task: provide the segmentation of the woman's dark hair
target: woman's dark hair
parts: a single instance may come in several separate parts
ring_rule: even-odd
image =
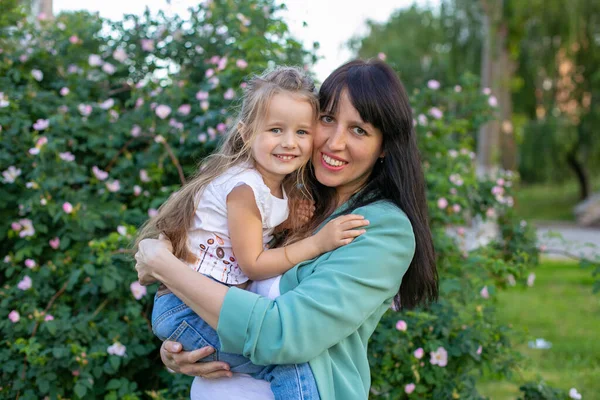
[[[416,247],[413,259],[403,278],[399,292],[394,299],[394,309],[408,309],[437,300],[438,292],[438,280],[435,255],[431,232],[429,227],[424,177],[414,129],[412,113],[407,94],[399,78],[393,69],[380,60],[353,60],[335,70],[323,83],[319,92],[319,100],[321,112],[335,116],[342,92],[346,89],[352,103],[364,121],[378,128],[383,133],[383,147],[385,156],[382,162],[377,161],[364,187],[350,199],[350,204],[344,213],[350,213],[355,209],[382,199],[390,201],[406,213],[411,223],[415,235]],[[335,210],[335,188],[329,188],[319,183],[313,175],[311,181],[316,207],[314,222],[322,221]]]

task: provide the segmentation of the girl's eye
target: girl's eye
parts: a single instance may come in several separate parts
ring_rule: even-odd
[[[279,128],[272,128],[270,131],[274,133],[280,133],[283,131]]]
[[[307,131],[303,130],[299,130],[298,129],[297,134],[302,135],[307,135],[310,133]]]
[[[322,117],[320,118],[322,122],[329,123],[333,122],[333,118],[332,117],[327,115],[322,115],[324,116],[320,116]]]
[[[353,128],[352,127],[353,132],[358,135],[361,136],[366,135],[367,133],[365,130],[357,126]]]

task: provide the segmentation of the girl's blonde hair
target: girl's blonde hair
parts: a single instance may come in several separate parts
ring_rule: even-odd
[[[240,112],[227,133],[218,151],[203,160],[193,178],[167,200],[158,210],[158,215],[147,221],[141,228],[135,243],[136,248],[141,240],[147,238],[157,238],[161,233],[167,236],[172,243],[174,255],[181,259],[193,262],[195,257],[188,248],[188,230],[192,224],[201,193],[208,184],[231,167],[252,161],[251,150],[254,139],[261,129],[271,100],[275,94],[289,93],[304,99],[310,103],[314,110],[315,119],[319,112],[319,105],[313,80],[304,72],[298,68],[281,66],[266,71],[261,75],[252,77],[244,91]],[[298,199],[311,199],[311,195],[304,188],[306,169],[304,165],[302,168],[284,178],[284,185],[290,206],[290,217],[293,222]]]

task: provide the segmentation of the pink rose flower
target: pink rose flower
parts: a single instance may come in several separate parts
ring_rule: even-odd
[[[108,190],[110,192],[118,192],[120,189],[120,184],[119,180],[112,180],[114,181],[106,182],[107,191]]]
[[[448,358],[447,351],[442,347],[438,347],[438,348],[435,352],[431,352],[430,355],[431,355],[430,362],[433,365],[437,365],[441,367],[445,367],[447,364]]]
[[[145,169],[141,169],[139,173],[140,179],[143,182],[150,182],[151,180],[146,170]]]
[[[141,285],[139,281],[135,281],[130,285],[130,289],[133,295],[136,300],[139,300],[147,294],[147,290],[146,287]]]
[[[9,320],[14,323],[18,322],[20,319],[20,315],[16,310],[12,310],[8,315]]]
[[[439,81],[435,80],[429,80],[427,83],[428,88],[434,90],[436,90],[440,88],[440,84]]]
[[[217,131],[221,133],[225,132],[227,127],[226,126],[224,123],[219,123],[216,128],[217,128]]]
[[[399,320],[396,324],[396,329],[403,332],[407,330],[407,323],[403,320]]]
[[[387,57],[387,55],[385,53],[381,52],[379,52],[377,56],[380,60],[385,61]]]
[[[443,117],[443,113],[439,108],[433,107],[429,110],[429,114],[436,119],[440,119]]]
[[[44,321],[50,321],[54,320],[54,317],[51,315],[49,314],[45,316]]]
[[[32,286],[32,281],[30,277],[26,275],[17,285],[18,289],[25,291],[26,290],[30,289]]]
[[[445,209],[448,205],[448,201],[444,198],[443,197],[439,199],[437,203],[438,208],[443,209]]]
[[[248,64],[245,60],[241,59],[238,59],[236,62],[236,66],[241,69],[245,69],[248,65]]]
[[[125,356],[126,348],[125,346],[118,342],[117,342],[107,348],[107,353],[111,355],[114,355],[122,357]]]
[[[485,299],[488,299],[490,297],[489,294],[487,286],[485,286],[481,289],[480,293],[481,297]]]
[[[141,42],[141,46],[144,51],[150,52],[154,50],[154,41],[151,39],[142,39]]]
[[[49,120],[47,119],[38,119],[35,124],[34,122],[33,128],[38,131],[39,131],[47,129],[49,126]]]
[[[109,173],[100,169],[96,166],[92,166],[92,171],[94,175],[98,180],[103,181],[108,178]]]
[[[62,207],[63,211],[68,214],[72,213],[73,211],[73,207],[71,203],[67,202],[65,202]]]
[[[163,119],[167,118],[170,114],[171,113],[171,109],[169,106],[161,104],[162,105],[158,105],[155,110],[156,115],[160,118]]]
[[[413,354],[416,357],[414,358],[421,359],[424,355],[424,350],[423,348],[419,348],[415,350]]]
[[[207,100],[209,96],[209,94],[208,92],[200,91],[196,93],[196,99],[201,101],[202,100]]]
[[[190,113],[191,109],[191,105],[189,104],[182,104],[178,109],[178,113],[182,115],[186,116]]]
[[[416,386],[415,385],[414,383],[410,383],[410,384],[405,385],[405,393],[410,394],[414,391]]]
[[[235,95],[235,91],[233,89],[229,88],[224,94],[224,99],[229,100],[233,99]]]
[[[60,240],[57,236],[49,241],[49,245],[55,250],[59,248],[60,244]]]
[[[24,263],[27,268],[32,269],[36,266],[36,262],[32,259],[26,259]]]

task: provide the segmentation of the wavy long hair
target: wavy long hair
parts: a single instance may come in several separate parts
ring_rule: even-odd
[[[136,249],[141,240],[147,238],[157,238],[161,233],[167,236],[173,244],[174,255],[183,260],[194,262],[196,257],[188,248],[188,231],[192,224],[202,191],[211,182],[231,167],[254,161],[251,154],[251,150],[254,139],[261,129],[271,101],[274,95],[281,93],[289,93],[307,101],[313,107],[315,118],[319,112],[318,101],[313,80],[299,68],[280,66],[263,73],[250,79],[244,91],[239,114],[227,132],[219,149],[213,154],[204,159],[192,179],[173,195],[159,208],[157,216],[148,220],[141,228],[135,242]],[[303,167],[285,178],[283,184],[292,206],[298,204],[297,199],[311,198],[303,185],[307,168]],[[294,216],[295,208],[291,207],[290,216]]]

